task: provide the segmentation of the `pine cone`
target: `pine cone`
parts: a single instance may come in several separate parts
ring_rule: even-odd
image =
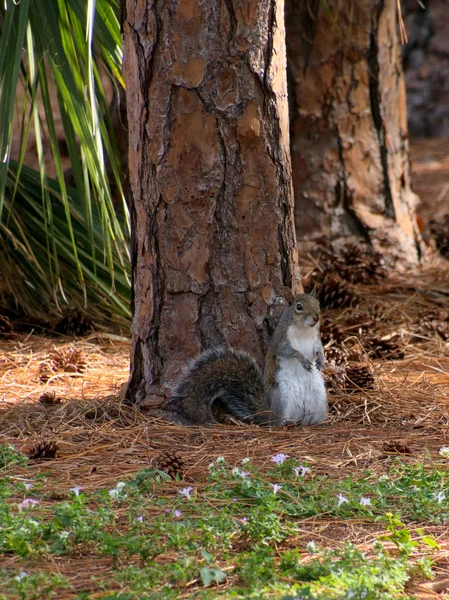
[[[344,340],[344,336],[343,332],[339,326],[328,316],[324,315],[321,319],[320,328],[320,334],[323,344],[327,344],[333,341],[335,343],[339,344]]]
[[[437,222],[432,220],[429,224],[429,228],[432,236],[433,236],[437,248],[443,257],[449,259],[449,215],[447,215],[442,219]]]
[[[177,452],[169,450],[163,450],[152,462],[153,468],[164,472],[170,476],[173,479],[178,475],[182,480],[184,468],[184,462]]]
[[[412,454],[411,449],[405,444],[401,442],[395,441],[387,441],[383,443],[382,448],[384,452],[393,453],[408,454]]]
[[[387,273],[383,263],[383,259],[382,254],[359,244],[347,244],[340,252],[338,264],[341,270],[339,273],[341,277],[353,283],[366,284],[374,284],[386,278]]]
[[[7,317],[0,315],[0,333],[1,335],[2,333],[4,338],[8,338],[13,331],[13,326],[9,319]]]
[[[327,390],[333,392],[340,391],[344,388],[345,370],[345,365],[337,365],[334,363],[325,363],[325,365],[322,372],[323,374]]]
[[[372,332],[376,325],[375,320],[365,311],[361,311],[357,310],[349,314],[345,320],[345,326],[348,327],[350,333],[354,334],[365,333],[369,331]]]
[[[28,454],[30,460],[35,460],[40,458],[45,459],[55,459],[58,449],[56,442],[40,442],[30,450]]]
[[[81,351],[75,348],[71,348],[66,350],[61,350],[55,349],[48,354],[51,362],[50,367],[54,372],[77,373],[83,373],[86,368],[86,362]]]
[[[337,278],[333,275],[327,273],[319,290],[319,300],[322,307],[333,309],[351,306],[360,302],[360,298],[353,288],[345,282]]]
[[[352,365],[348,365],[345,374],[345,379],[346,389],[353,389],[356,391],[374,389],[374,378],[371,370],[369,366],[365,364],[356,364]]]
[[[333,363],[338,366],[345,365],[347,361],[347,353],[342,349],[335,346],[331,346],[325,350],[325,355],[326,359],[329,363]]]
[[[56,324],[55,329],[56,332],[66,335],[73,335],[79,337],[86,335],[93,329],[93,323],[83,311],[79,310],[72,310],[63,316],[60,321]]]
[[[55,392],[44,392],[39,398],[39,403],[47,405],[56,405],[61,403],[61,398],[57,397],[56,396]]]
[[[449,312],[441,309],[430,309],[420,313],[420,330],[425,334],[430,332],[439,334],[444,341],[449,341]]]
[[[397,360],[404,358],[405,354],[403,347],[399,342],[399,335],[389,339],[382,339],[377,337],[367,338],[366,345],[368,352],[372,357],[390,360],[394,359]]]

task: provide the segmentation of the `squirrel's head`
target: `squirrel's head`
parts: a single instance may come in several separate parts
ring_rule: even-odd
[[[291,304],[291,313],[294,323],[299,326],[314,327],[319,322],[320,314],[320,304],[313,291],[311,294],[296,294]]]

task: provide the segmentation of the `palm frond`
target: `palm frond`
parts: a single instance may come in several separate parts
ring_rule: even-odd
[[[32,290],[39,289],[51,306],[51,311],[59,311],[62,303],[72,301],[85,306],[91,302],[109,303],[111,309],[122,317],[128,315],[127,300],[129,293],[128,264],[129,221],[121,183],[120,160],[108,121],[108,100],[103,84],[108,77],[117,85],[123,85],[121,73],[121,47],[118,0],[37,0],[5,1],[0,8],[0,114],[4,115],[0,127],[0,207],[2,286],[27,311],[40,311]],[[26,95],[20,115],[21,145],[15,162],[11,156],[13,114],[16,105],[19,77]],[[74,188],[66,186],[55,112],[55,97],[70,161]],[[34,172],[24,166],[25,149],[32,131],[35,136],[39,170]],[[48,178],[45,155],[50,148],[56,180]],[[117,212],[112,198],[111,183],[121,197],[121,208]],[[19,256],[21,277],[10,277]]]

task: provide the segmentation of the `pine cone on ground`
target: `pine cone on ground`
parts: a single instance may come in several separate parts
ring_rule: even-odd
[[[376,325],[375,320],[365,311],[361,311],[357,310],[348,315],[345,321],[345,326],[349,329],[348,333],[356,334],[363,333],[370,331],[372,332]]]
[[[56,442],[44,442],[40,442],[29,451],[28,455],[30,460],[35,460],[40,458],[45,459],[55,459],[58,449]]]
[[[347,366],[345,374],[346,386],[347,390],[352,388],[356,391],[374,389],[374,377],[371,368],[365,364],[355,364]]]
[[[79,310],[72,310],[63,316],[60,321],[56,325],[54,330],[65,335],[73,335],[79,337],[86,335],[93,330],[93,323],[83,311]]]
[[[328,316],[324,315],[321,319],[320,328],[320,336],[323,344],[327,344],[332,341],[337,344],[341,343],[344,339],[344,334],[340,327]]]
[[[0,333],[3,337],[4,338],[8,338],[13,332],[13,326],[11,322],[8,318],[8,317],[0,315]]]
[[[366,341],[366,349],[371,356],[375,358],[381,358],[389,360],[393,359],[398,360],[404,358],[405,354],[403,347],[399,340],[399,336],[395,336],[389,339],[382,339],[377,337],[367,338]]]
[[[412,450],[405,444],[401,442],[397,441],[384,441],[382,448],[384,452],[393,453],[408,454],[412,454]]]
[[[344,386],[345,372],[345,365],[337,365],[334,363],[330,363],[326,361],[322,371],[326,386],[327,391],[335,392],[343,390]]]
[[[345,282],[330,274],[327,274],[324,279],[319,289],[318,296],[321,306],[325,308],[334,309],[348,307],[360,302],[360,298],[353,288]]]
[[[424,334],[431,333],[438,333],[444,341],[449,341],[449,312],[441,309],[430,309],[420,313],[420,329]]]
[[[170,476],[173,480],[177,475],[182,479],[184,470],[184,462],[177,452],[169,450],[163,450],[152,462],[152,466],[153,468],[164,472]]]
[[[56,405],[61,403],[61,398],[57,397],[56,396],[55,392],[44,392],[39,398],[39,403],[47,405]]]
[[[328,363],[333,363],[338,366],[344,366],[347,361],[347,353],[342,349],[338,347],[334,346],[329,346],[331,347],[325,349],[325,356]]]
[[[49,356],[51,363],[50,365],[53,371],[57,372],[74,373],[83,373],[86,368],[86,361],[81,351],[73,347],[65,350],[61,350],[55,349],[49,353]]]
[[[348,244],[341,249],[338,259],[338,266],[341,270],[339,273],[341,277],[353,283],[366,284],[374,284],[386,278],[387,273],[383,263],[383,259],[382,254],[360,244]]]

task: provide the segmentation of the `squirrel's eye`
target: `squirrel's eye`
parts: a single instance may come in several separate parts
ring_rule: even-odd
[[[296,304],[295,308],[298,312],[303,310],[303,305],[300,303],[296,303]]]

